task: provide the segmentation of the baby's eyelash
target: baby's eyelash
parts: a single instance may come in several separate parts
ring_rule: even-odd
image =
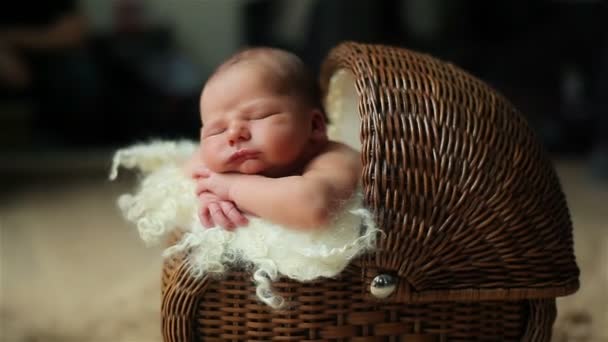
[[[218,135],[222,133],[226,130],[225,128],[217,127],[218,128],[213,128],[208,130],[207,132],[203,132],[203,137],[208,137]]]
[[[269,112],[258,114],[254,116],[254,119],[262,119],[281,113],[277,111],[275,112]]]
[[[210,133],[210,135],[217,135],[222,133],[227,130],[224,128],[217,128],[213,129]]]

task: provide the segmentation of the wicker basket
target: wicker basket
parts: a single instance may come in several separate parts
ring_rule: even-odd
[[[393,47],[345,43],[331,51],[322,69],[321,80],[329,112],[338,131],[334,136],[361,149],[364,168],[362,179],[366,204],[375,213],[377,222],[386,234],[379,239],[377,251],[355,260],[339,278],[300,283],[284,278],[273,287],[289,303],[284,309],[274,310],[256,300],[251,274],[235,269],[219,281],[208,278],[196,281],[190,277],[182,256],[165,261],[162,280],[162,330],[165,341],[340,341],[467,341],[476,340],[549,341],[556,313],[555,297],[571,294],[578,288],[578,271],[573,252],[571,223],[563,192],[553,168],[522,116],[509,102],[485,84],[455,66],[423,54]],[[382,300],[369,293],[374,278],[385,274],[397,281],[393,293]]]

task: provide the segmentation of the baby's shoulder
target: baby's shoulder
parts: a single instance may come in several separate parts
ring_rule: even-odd
[[[327,145],[325,150],[321,153],[330,154],[336,154],[341,155],[347,157],[359,157],[360,153],[356,150],[349,146],[343,143],[335,141],[330,140]]]
[[[349,168],[359,168],[361,163],[360,158],[360,153],[349,146],[339,142],[333,141],[329,141],[325,147],[309,162],[309,167],[319,167],[330,166],[332,167],[341,166]]]

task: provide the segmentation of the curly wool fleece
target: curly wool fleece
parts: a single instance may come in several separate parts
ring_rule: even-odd
[[[363,208],[360,193],[353,197],[329,227],[308,231],[303,231],[286,228],[258,218],[250,217],[248,226],[230,232],[219,227],[204,229],[197,216],[198,202],[194,193],[195,185],[193,180],[183,175],[179,165],[196,150],[196,145],[188,141],[175,142],[159,142],[137,145],[118,151],[114,156],[110,179],[116,179],[118,167],[138,169],[145,174],[138,190],[133,194],[123,194],[118,201],[119,207],[127,219],[136,224],[141,238],[148,244],[159,244],[174,228],[185,231],[180,241],[163,252],[165,257],[187,250],[189,267],[194,278],[208,274],[222,275],[230,266],[238,264],[251,265],[256,286],[256,293],[259,299],[274,308],[282,307],[284,301],[271,290],[272,282],[283,276],[299,281],[309,281],[322,277],[333,277],[339,274],[353,258],[365,251],[373,248],[378,230],[373,221],[370,212]]]

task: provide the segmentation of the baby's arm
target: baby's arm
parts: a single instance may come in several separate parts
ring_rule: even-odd
[[[312,161],[302,175],[279,178],[270,178],[257,175],[223,174],[210,173],[208,177],[199,184],[199,190],[210,189],[222,198],[228,199],[235,202],[240,209],[278,224],[306,229],[315,228],[325,225],[334,213],[341,209],[341,205],[354,193],[361,173],[360,155],[355,151],[344,145],[336,143],[331,143],[328,149]]]

